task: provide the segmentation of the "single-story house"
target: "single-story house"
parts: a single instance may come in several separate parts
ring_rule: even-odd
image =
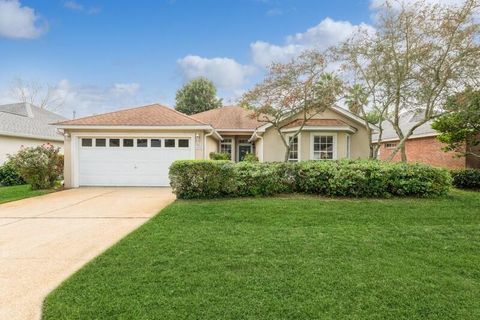
[[[58,147],[63,147],[63,135],[59,133],[56,128],[50,124],[66,120],[66,118],[54,113],[27,103],[15,103],[13,104],[0,105],[0,165],[4,163],[7,159],[7,155],[16,153],[22,146],[26,147],[30,147],[49,143]]]
[[[260,161],[283,161],[286,148],[274,127],[267,124],[259,122],[252,116],[252,112],[236,106],[224,107],[189,116],[167,107],[156,104],[56,123],[57,127],[63,130],[65,138],[65,187],[92,186],[169,186],[168,169],[173,161],[184,159],[208,159],[211,152],[222,152],[229,153],[233,161],[241,161],[246,153],[255,153]],[[339,107],[333,107],[317,115],[306,124],[300,134],[295,140],[290,153],[290,161],[339,159],[346,158],[368,158],[369,146],[368,132],[363,121],[351,113]],[[287,135],[293,133],[298,127],[301,114],[286,120],[281,130]]]
[[[456,153],[451,151],[447,152],[443,151],[444,144],[437,139],[439,133],[431,127],[433,121],[429,121],[418,127],[405,143],[405,147],[407,156],[407,161],[412,162],[420,162],[434,166],[452,169],[471,168],[480,168],[480,159],[471,156],[463,157],[459,157]],[[386,160],[399,143],[399,139],[393,127],[390,122],[384,121],[382,124],[383,129],[382,138],[378,152],[378,158],[382,160]],[[407,132],[411,128],[417,123],[419,115],[412,112],[405,112],[400,117],[399,125],[403,132]],[[401,155],[399,151],[392,160],[397,161],[401,161]],[[378,143],[378,134],[374,134],[373,141]]]

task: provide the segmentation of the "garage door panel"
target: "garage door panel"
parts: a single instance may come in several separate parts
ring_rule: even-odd
[[[171,163],[177,160],[189,159],[193,159],[193,147],[191,141],[188,148],[181,148],[149,147],[130,147],[83,147],[79,143],[79,185],[84,186],[168,186],[169,182],[168,171]],[[116,136],[111,139],[119,139]]]

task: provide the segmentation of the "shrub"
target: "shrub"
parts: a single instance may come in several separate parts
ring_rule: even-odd
[[[226,196],[232,194],[235,188],[234,179],[233,163],[229,161],[197,160],[184,160],[180,161],[176,161],[171,165],[169,173],[170,181],[173,191],[180,199],[201,198],[213,198]]]
[[[226,153],[222,153],[212,152],[209,155],[210,159],[213,160],[231,160],[230,158],[230,154]]]
[[[20,175],[18,171],[15,167],[12,161],[7,161],[1,166],[0,167],[0,185],[5,186],[9,186],[25,184],[25,182]]]
[[[464,169],[462,170],[455,170],[451,171],[451,175],[453,179],[453,185],[458,188],[471,189],[475,189],[480,190],[480,169]]]
[[[51,144],[46,144],[35,147],[22,148],[16,155],[9,157],[13,165],[25,181],[31,185],[32,189],[45,189],[52,188],[55,184],[56,180],[60,178],[63,172],[63,155],[60,154],[60,148],[52,146]]]
[[[265,196],[283,193],[293,192],[295,185],[295,172],[291,163],[265,163],[245,162],[245,161],[234,165],[234,182],[236,186],[235,191],[237,196]]]
[[[265,196],[293,192],[306,193],[330,196],[365,197],[414,196],[422,197],[439,196],[447,193],[451,185],[451,178],[448,171],[420,164],[389,163],[378,161],[342,160],[340,161],[312,161],[296,163],[266,163],[246,162],[236,163],[216,161],[181,161],[173,163],[170,173],[172,187],[179,198],[212,198],[222,196]]]
[[[258,162],[259,160],[257,156],[255,154],[251,153],[248,153],[244,155],[243,161],[248,162]]]

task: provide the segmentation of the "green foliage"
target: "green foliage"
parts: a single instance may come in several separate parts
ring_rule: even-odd
[[[428,197],[446,195],[451,185],[451,177],[448,171],[421,164],[391,163],[377,161],[357,160],[343,160],[339,161],[311,161],[296,163],[260,163],[252,162],[228,163],[216,161],[179,161],[174,163],[170,172],[171,184],[175,193],[180,198],[213,198],[223,196],[265,196],[293,192],[331,196],[356,197],[380,197],[403,196]]]
[[[243,161],[250,162],[258,162],[259,160],[257,156],[253,153],[248,153],[244,155]]]
[[[185,114],[190,115],[209,110],[221,107],[222,105],[222,100],[216,97],[217,91],[213,83],[208,79],[200,77],[192,80],[179,89],[176,94],[176,102],[175,109]]]
[[[9,157],[13,165],[25,181],[30,184],[33,190],[42,189],[48,189],[54,187],[56,180],[60,178],[63,173],[63,164],[64,166],[63,155],[59,153],[61,149],[50,144],[46,144],[35,147],[22,148],[16,155]]]
[[[1,166],[0,167],[0,185],[5,186],[9,186],[20,185],[25,184],[25,182],[20,175],[18,171],[15,167],[12,161],[7,161]]]
[[[480,169],[465,169],[461,170],[456,170],[450,171],[453,179],[453,185],[458,188],[469,189],[473,189],[480,190]]]
[[[222,153],[212,152],[209,154],[209,158],[212,160],[231,160],[230,158],[230,154],[226,153]]]
[[[183,160],[176,161],[171,165],[169,173],[171,187],[178,197],[183,199],[196,198],[213,198],[226,196],[231,194],[234,189],[234,180],[233,163],[229,161],[203,160]]]
[[[474,91],[468,88],[466,91],[449,98],[445,107],[449,113],[439,118],[432,124],[432,128],[442,133],[437,136],[438,140],[446,144],[445,151],[457,151],[462,157],[471,154],[480,156],[480,150],[478,147],[480,144],[480,91]]]
[[[245,162],[245,161],[236,164],[233,168],[234,176],[235,191],[229,196],[266,196],[284,193],[289,193],[294,192],[295,184],[295,171],[292,165],[288,163],[265,163]]]

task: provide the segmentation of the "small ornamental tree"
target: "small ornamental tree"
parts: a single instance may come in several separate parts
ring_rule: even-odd
[[[19,152],[13,156],[9,157],[15,167],[21,176],[34,190],[39,189],[48,189],[54,187],[56,180],[60,178],[63,172],[63,155],[60,154],[60,148],[54,146],[50,144],[46,144],[35,147],[21,148]]]
[[[284,160],[288,161],[292,141],[296,138],[308,121],[329,107],[334,106],[342,90],[342,83],[334,74],[326,72],[326,61],[324,55],[316,51],[305,51],[297,58],[287,63],[274,63],[269,66],[265,79],[243,95],[241,103],[245,107],[253,109],[255,116],[259,122],[272,125],[280,136],[285,147],[285,155]],[[286,120],[291,119],[299,115],[299,128],[288,137],[282,130]]]
[[[180,112],[190,115],[202,112],[221,107],[222,105],[222,100],[216,97],[217,91],[215,85],[208,79],[200,77],[192,80],[179,89],[176,94],[176,102],[175,109]]]
[[[444,115],[439,118],[432,124],[432,128],[442,133],[436,138],[440,141],[446,144],[444,151],[455,151],[461,156],[472,156],[480,158],[480,91],[475,91],[469,88],[464,92],[451,97],[447,101],[445,108],[449,113]]]

